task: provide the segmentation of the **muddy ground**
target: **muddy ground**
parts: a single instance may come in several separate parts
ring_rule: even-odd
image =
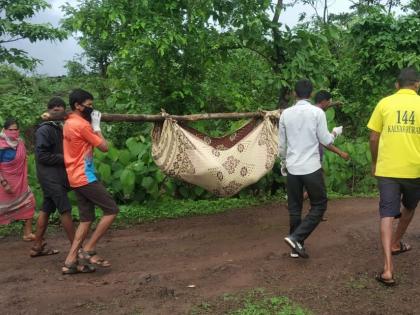
[[[288,249],[283,240],[288,230],[288,216],[284,205],[274,204],[251,208],[233,210],[222,214],[164,221],[139,225],[128,229],[110,231],[97,250],[114,264],[110,270],[103,269],[91,274],[61,276],[61,268],[68,246],[63,233],[49,234],[48,243],[61,251],[58,255],[31,259],[28,255],[30,245],[19,240],[15,237],[8,237],[0,240],[0,314],[186,314],[190,313],[223,314],[232,310],[227,297],[235,297],[258,288],[270,296],[286,296],[316,314],[326,315],[365,314],[373,315],[394,314],[420,314],[420,217],[415,217],[405,239],[414,247],[412,251],[395,257],[397,288],[383,288],[373,278],[376,271],[380,271],[382,266],[378,231],[377,198],[336,200],[329,203],[328,221],[321,224],[306,243],[309,259],[294,259],[287,257]]]

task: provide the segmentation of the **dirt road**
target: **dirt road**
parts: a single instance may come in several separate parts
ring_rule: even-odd
[[[283,205],[274,204],[251,208],[234,210],[223,214],[164,221],[140,225],[124,230],[112,230],[98,248],[99,253],[111,261],[113,265],[111,269],[103,269],[87,275],[62,276],[60,271],[68,245],[63,234],[49,235],[48,243],[61,251],[58,255],[31,259],[28,255],[30,245],[11,237],[0,240],[0,314],[188,314],[193,307],[203,303],[210,306],[209,314],[222,314],[228,310],[222,298],[261,287],[270,295],[284,295],[317,314],[326,315],[367,314],[372,315],[395,314],[420,314],[419,302],[420,292],[420,218],[415,216],[406,239],[413,247],[413,251],[394,257],[399,285],[391,289],[381,287],[373,278],[374,273],[381,270],[382,264],[378,232],[377,198],[336,200],[329,203],[328,221],[322,223],[306,243],[309,259],[294,259],[287,257],[288,249],[282,240],[288,230],[288,220],[287,211]]]

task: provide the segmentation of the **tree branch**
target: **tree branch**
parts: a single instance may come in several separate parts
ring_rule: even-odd
[[[7,40],[0,40],[0,44],[13,42],[23,39],[23,37],[18,37],[20,38],[14,38]]]
[[[262,57],[267,61],[268,61],[271,66],[273,59],[263,53],[252,47],[241,45],[237,44],[239,45],[231,46],[222,46],[218,49],[230,50],[237,49],[248,49],[256,53]]]
[[[273,67],[275,72],[279,72],[280,70],[280,66],[283,62],[283,55],[281,49],[280,42],[281,38],[278,27],[281,11],[283,7],[283,0],[277,0],[277,4],[275,6],[275,10],[272,22],[272,33],[275,52],[275,66]]]
[[[280,112],[274,111],[272,112],[260,111],[258,112],[245,112],[241,113],[237,112],[225,113],[209,113],[186,115],[170,115],[166,113],[163,113],[159,115],[135,114],[111,114],[103,113],[100,121],[109,122],[154,122],[163,121],[169,118],[173,119],[177,121],[196,121],[201,120],[224,119],[233,119],[231,120],[251,118],[263,117],[267,114],[277,118]],[[70,112],[63,113],[53,114],[47,112],[41,115],[42,120],[64,120]]]

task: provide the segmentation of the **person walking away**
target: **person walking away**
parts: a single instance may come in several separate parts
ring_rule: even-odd
[[[314,98],[315,104],[315,106],[319,107],[321,109],[325,112],[327,111],[330,106],[331,108],[332,101],[332,97],[331,93],[325,90],[321,90],[316,93]],[[328,149],[327,150],[336,154],[341,158],[345,160],[349,160],[350,158],[349,154],[346,152],[341,150],[337,147],[335,145],[331,144],[329,146],[325,146],[321,144],[319,146],[321,164],[322,164],[324,153],[324,148]]]
[[[9,224],[14,221],[23,220],[24,222],[23,241],[33,241],[35,236],[32,232],[32,222],[35,211],[35,198],[28,184],[27,156],[25,146],[23,141],[19,136],[19,125],[16,119],[10,118],[5,121],[2,131],[0,133],[0,224],[4,225]]]
[[[295,105],[284,110],[279,121],[279,155],[282,160],[283,172],[287,169],[287,187],[288,207],[290,223],[290,234],[284,238],[287,245],[291,247],[293,253],[297,253],[300,257],[309,258],[303,245],[304,242],[319,224],[327,207],[327,195],[321,165],[319,151],[319,143],[327,146],[332,144],[334,140],[342,131],[342,127],[333,128],[333,135],[328,132],[325,114],[322,110],[309,102],[313,89],[311,81],[303,79],[294,84],[297,101]],[[311,207],[308,213],[302,221],[303,193],[303,187],[307,188]]]
[[[72,244],[74,237],[74,229],[71,212],[72,207],[69,199],[67,193],[70,188],[64,164],[63,147],[63,136],[62,123],[57,121],[48,121],[40,124],[35,132],[35,156],[37,175],[39,182],[43,192],[43,203],[38,218],[34,244],[31,249],[30,256],[35,257],[57,254],[58,250],[48,248],[44,238],[50,215],[57,210],[59,211],[61,223],[66,233],[68,239]],[[49,113],[64,113],[66,104],[60,97],[53,97],[48,101],[47,108]]]
[[[380,225],[380,235],[384,257],[384,264],[383,271],[376,275],[376,280],[387,286],[392,286],[396,284],[394,277],[394,270],[392,256],[410,251],[411,246],[401,241],[411,221],[420,198],[420,97],[417,93],[420,86],[420,75],[414,68],[404,68],[399,75],[396,83],[397,93],[381,99],[374,109],[367,126],[370,130],[370,147],[372,159],[372,174],[377,178],[380,195],[379,207]],[[393,223],[395,218],[400,218],[396,229],[393,233]],[[403,207],[400,211],[401,203]]]
[[[314,99],[315,105],[321,109],[322,109],[325,113],[332,104],[332,97],[331,93],[325,90],[319,90],[315,95]],[[331,144],[328,146],[324,146],[321,144],[319,144],[319,150],[321,165],[322,165],[324,154],[324,148],[331,152],[335,153],[341,158],[346,161],[350,159],[350,157],[348,153]],[[303,198],[304,200],[308,199],[308,194],[305,188]],[[326,221],[328,220],[326,216],[323,216],[322,221]],[[292,257],[298,257],[297,254]]]
[[[99,256],[96,252],[96,245],[111,225],[119,211],[118,206],[103,185],[97,178],[94,172],[93,155],[93,147],[103,152],[108,151],[108,144],[101,132],[100,125],[101,113],[93,109],[93,96],[88,92],[81,89],[76,89],[70,93],[69,98],[70,107],[73,111],[65,122],[63,131],[64,135],[64,160],[69,182],[76,195],[79,211],[80,223],[76,231],[74,239],[62,269],[63,274],[72,274],[80,272],[91,272],[95,270],[95,266],[102,267],[111,267],[110,262]],[[103,211],[103,215],[90,238],[85,242],[91,225],[95,218],[95,205],[100,207]]]

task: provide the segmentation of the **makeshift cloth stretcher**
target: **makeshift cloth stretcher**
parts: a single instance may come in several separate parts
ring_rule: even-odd
[[[175,120],[168,118],[162,123],[155,123],[152,133],[152,155],[155,162],[160,169],[168,175],[201,187],[219,196],[231,196],[237,193],[243,188],[256,182],[271,170],[273,166],[278,153],[278,128],[277,123],[280,113],[279,111],[271,111],[265,113],[264,117],[253,119],[244,126],[231,134],[220,138],[213,138],[199,132],[192,128],[179,125]]]

